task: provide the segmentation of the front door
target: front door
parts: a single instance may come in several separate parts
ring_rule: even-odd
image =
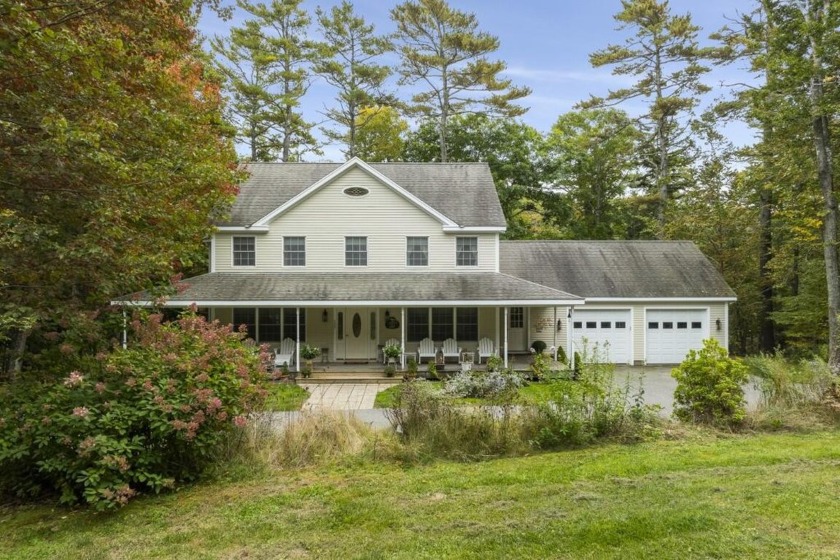
[[[527,349],[526,311],[524,307],[510,307],[508,314],[508,339],[509,351],[516,352],[526,351]]]
[[[375,333],[371,330],[375,328],[375,315],[371,315],[372,311],[365,308],[343,308],[336,313],[336,338],[337,358],[347,360],[371,360],[371,348],[375,346]]]

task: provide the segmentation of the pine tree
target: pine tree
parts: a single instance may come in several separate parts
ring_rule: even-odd
[[[404,2],[392,9],[391,16],[397,26],[396,38],[401,59],[399,70],[401,85],[418,85],[421,91],[414,93],[408,106],[410,112],[428,118],[434,118],[438,125],[439,161],[448,161],[448,147],[449,119],[454,116],[477,112],[512,117],[523,114],[526,110],[512,102],[530,94],[530,88],[513,86],[510,80],[498,77],[506,68],[504,61],[491,61],[487,57],[499,48],[498,37],[479,30],[475,14],[454,10],[443,0],[417,0]]]
[[[323,51],[314,71],[322,77],[337,90],[336,105],[326,110],[325,115],[339,128],[322,128],[328,139],[341,142],[347,148],[343,151],[348,158],[356,156],[357,130],[365,126],[367,118],[376,114],[364,111],[366,107],[382,104],[388,97],[382,89],[392,70],[389,66],[377,63],[381,56],[394,48],[387,37],[377,36],[374,32],[374,26],[366,23],[364,18],[354,12],[352,3],[345,0],[340,5],[332,7],[329,12],[317,8],[317,21],[325,42]]]

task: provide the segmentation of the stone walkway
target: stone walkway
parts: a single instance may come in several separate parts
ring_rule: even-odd
[[[310,391],[310,397],[303,406],[303,410],[357,410],[374,409],[375,394],[393,385],[393,383],[350,383],[314,384],[300,383],[300,386]]]

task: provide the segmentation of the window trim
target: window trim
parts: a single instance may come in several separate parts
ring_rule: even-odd
[[[285,268],[292,268],[299,269],[306,268],[307,264],[307,254],[306,239],[307,239],[305,235],[283,235],[281,240],[282,254],[281,266]],[[286,240],[291,238],[297,238],[303,240],[303,247],[304,265],[286,265]]]
[[[474,235],[472,236],[455,236],[455,268],[479,268],[479,237]],[[476,246],[475,247],[475,265],[463,264],[458,264],[458,257],[459,253],[458,246],[458,239],[475,239]]]
[[[414,269],[415,268],[427,268],[430,266],[429,235],[405,235],[406,245],[406,252],[405,263],[406,267]],[[426,243],[425,247],[426,251],[425,250],[426,263],[421,265],[415,264],[410,264],[409,251],[409,239],[425,239]]]
[[[233,235],[231,238],[231,252],[230,256],[231,268],[256,268],[257,264],[257,249],[256,236],[252,235]],[[239,265],[235,263],[235,255],[237,251],[235,249],[235,239],[247,239],[249,238],[253,240],[254,248],[254,265]]]
[[[347,268],[364,268],[369,266],[370,258],[370,251],[369,236],[365,235],[344,235],[344,250],[345,256],[344,261],[344,266]],[[360,264],[356,265],[347,263],[348,250],[347,249],[347,240],[351,238],[361,239],[365,239],[365,264]]]

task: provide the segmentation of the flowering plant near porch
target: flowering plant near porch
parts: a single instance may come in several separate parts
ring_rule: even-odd
[[[162,491],[198,477],[204,467],[212,461],[217,447],[233,430],[246,424],[248,414],[260,405],[265,396],[264,382],[269,356],[264,348],[257,354],[242,344],[245,334],[188,312],[172,323],[163,323],[159,314],[133,323],[134,341],[128,348],[97,356],[97,363],[84,371],[73,371],[57,382],[32,384],[15,383],[0,404],[0,491],[24,497],[56,492],[63,503],[87,502],[100,509],[122,505],[138,493]]]
[[[383,353],[387,358],[396,359],[400,357],[402,350],[401,346],[396,344],[387,344],[383,349]]]

